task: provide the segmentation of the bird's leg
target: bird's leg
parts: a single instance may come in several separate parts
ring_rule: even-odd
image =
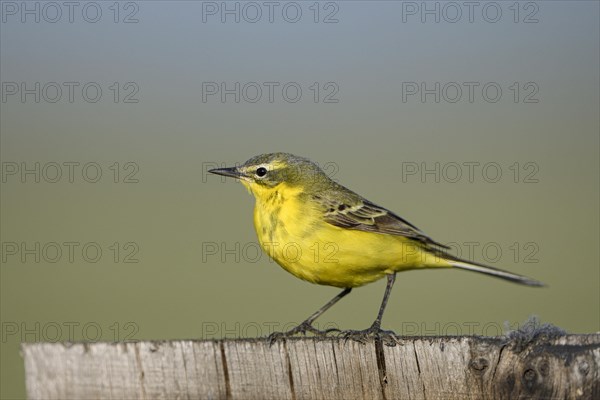
[[[305,320],[301,324],[286,332],[273,332],[268,338],[270,342],[282,337],[292,336],[296,334],[306,334],[307,331],[318,335],[323,335],[335,329],[325,330],[327,331],[321,331],[313,327],[312,324],[316,319],[349,293],[352,289],[350,288],[346,288]]]
[[[345,296],[351,292],[351,288],[346,288],[327,303],[322,307],[310,316],[298,326],[287,332],[287,334],[303,333],[307,331],[310,331],[314,333],[327,333],[313,328],[312,324],[315,320]]]
[[[385,291],[383,299],[376,319],[373,323],[370,329],[373,330],[380,330],[381,322],[390,294],[396,278],[396,273],[387,275],[387,282]]]
[[[370,336],[380,340],[384,340],[387,345],[394,346],[396,343],[394,331],[389,331],[381,330],[381,321],[393,286],[395,281],[396,273],[387,275],[387,283],[384,295],[377,317],[369,329],[361,330],[357,330],[343,331],[342,336],[346,339],[352,339],[364,343],[365,339]]]

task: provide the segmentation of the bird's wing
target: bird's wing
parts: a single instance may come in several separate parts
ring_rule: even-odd
[[[335,200],[339,196],[316,196],[316,200],[321,202],[325,206],[324,213],[324,220],[332,225],[344,228],[402,236],[422,242],[423,244],[432,245],[444,248],[448,247],[435,241],[426,235],[416,227],[407,221],[390,211],[367,200],[357,195],[358,198],[346,199],[351,201]]]

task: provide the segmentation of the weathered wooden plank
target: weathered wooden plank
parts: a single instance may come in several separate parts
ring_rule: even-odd
[[[378,399],[383,398],[376,369],[370,367],[376,364],[376,358],[372,346],[366,346],[360,343],[352,341],[316,340],[293,340],[286,343],[290,361],[289,368],[294,386],[294,394],[296,399],[330,399],[361,398]]]
[[[393,347],[371,341],[365,343],[333,338],[322,339],[308,338],[281,340],[271,345],[264,340],[185,341],[75,344],[23,343],[28,397],[32,399],[295,399],[470,399],[491,398],[600,399],[600,334],[531,338],[433,337],[399,338]]]
[[[276,342],[270,346],[264,341],[223,341],[221,345],[227,367],[227,379],[230,397],[234,399],[258,398],[269,399],[291,399],[292,393],[288,372],[284,342]]]

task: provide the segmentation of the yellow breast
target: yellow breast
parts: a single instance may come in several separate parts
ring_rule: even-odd
[[[426,252],[412,241],[400,236],[340,228],[325,222],[322,213],[315,204],[302,199],[300,190],[279,185],[269,192],[265,191],[256,196],[256,203],[254,211],[254,223],[259,242],[263,250],[281,266],[296,277],[315,283],[339,287],[356,287],[379,279],[390,273],[400,270],[436,266],[448,266],[447,263]]]

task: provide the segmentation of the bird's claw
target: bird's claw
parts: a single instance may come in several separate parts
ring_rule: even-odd
[[[304,335],[311,333],[315,336],[322,337],[327,336],[327,334],[332,332],[339,331],[339,329],[333,328],[325,330],[319,330],[312,326],[310,322],[305,321],[288,331],[284,332],[274,332],[270,334],[267,338],[268,342],[272,345],[275,341],[295,336],[299,334]]]
[[[372,325],[371,327],[363,330],[351,330],[341,331],[340,335],[345,341],[352,340],[356,341],[360,343],[364,344],[371,339],[375,341],[379,341],[384,344],[388,346],[393,347],[398,343],[397,339],[397,335],[393,331],[389,330],[383,330],[377,325]]]

